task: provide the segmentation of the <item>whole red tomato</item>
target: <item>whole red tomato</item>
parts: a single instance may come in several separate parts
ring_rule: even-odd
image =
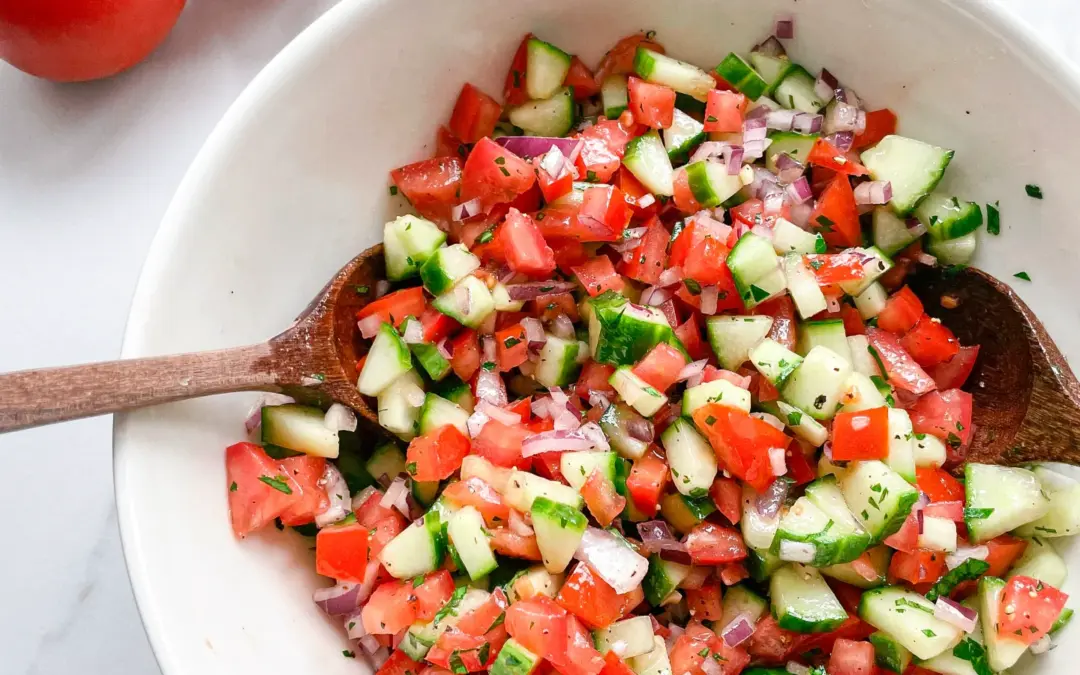
[[[0,57],[25,72],[46,79],[64,82],[91,80],[109,76],[131,67],[147,56],[168,34],[185,4],[185,0],[0,0]]]

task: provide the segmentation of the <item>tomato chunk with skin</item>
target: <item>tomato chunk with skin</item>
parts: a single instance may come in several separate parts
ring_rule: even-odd
[[[466,83],[460,93],[452,113],[449,125],[450,131],[459,139],[465,143],[472,144],[492,134],[502,112],[502,108],[496,100],[470,83]]]
[[[883,407],[855,412],[838,412],[833,421],[833,458],[838,461],[884,459],[889,453],[888,409]]]
[[[686,589],[687,604],[691,615],[696,621],[719,621],[723,615],[723,611],[721,599],[721,588],[719,584],[714,582],[707,582],[698,589]]]
[[[535,184],[536,176],[528,162],[507,150],[485,136],[475,145],[464,165],[461,177],[461,203],[475,198],[480,200],[482,208],[486,210],[497,204],[510,202],[527,191]]]
[[[687,537],[686,542],[687,548],[694,564],[703,565],[717,565],[740,561],[747,557],[747,550],[740,533],[733,529],[720,526],[710,522],[703,522],[696,526]]]
[[[506,254],[508,264],[513,271],[533,277],[542,278],[548,277],[554,272],[556,265],[553,251],[547,244],[539,228],[531,216],[511,208],[502,225],[498,228],[497,233]]]
[[[421,215],[430,219],[443,222],[451,222],[451,208],[462,201],[458,196],[462,188],[463,160],[455,156],[444,156],[422,161],[391,170],[391,180]]]
[[[708,93],[704,122],[704,131],[709,132],[734,133],[741,132],[748,101],[745,95],[739,93],[714,89]]]
[[[500,372],[508,372],[528,360],[527,350],[528,346],[523,325],[516,323],[495,333],[496,354],[497,365]]]
[[[894,112],[887,108],[866,112],[866,125],[864,131],[855,135],[853,145],[854,149],[860,149],[870,147],[881,141],[884,137],[896,133],[897,118]]]
[[[562,607],[579,618],[590,628],[597,629],[605,627],[624,617],[644,599],[643,592],[639,587],[625,594],[620,595],[597,574],[588,563],[580,562],[567,577],[555,600]]]
[[[584,364],[575,389],[576,394],[584,400],[588,400],[590,392],[595,391],[602,394],[609,395],[614,393],[614,389],[610,383],[610,378],[616,369],[612,366],[590,360]]]
[[[384,664],[376,671],[376,675],[407,675],[421,672],[422,668],[422,664],[412,660],[402,651],[398,650],[394,650]]]
[[[579,226],[588,234],[578,237],[582,241],[601,241],[610,242],[618,240],[631,220],[632,214],[621,190],[612,186],[597,186],[586,189],[580,210],[577,216]]]
[[[955,448],[966,444],[971,434],[973,400],[971,394],[958,389],[953,389],[942,392],[933,391],[919,399],[909,411],[915,433],[930,433]]]
[[[316,573],[341,581],[359,583],[364,581],[365,573],[369,560],[369,527],[357,523],[347,525],[333,525],[320,529],[316,538]]]
[[[609,651],[604,655],[605,665],[600,675],[635,675],[633,670],[621,659],[613,651]]]
[[[573,93],[575,100],[581,101],[589,98],[594,95],[599,93],[600,89],[593,73],[578,56],[572,56],[570,68],[564,80],[564,85],[573,87]]]
[[[774,480],[768,455],[770,448],[786,448],[790,441],[786,435],[766,422],[740,410],[718,403],[709,403],[696,410],[693,415],[694,422],[705,434],[723,466],[733,475],[748,483],[760,492],[767,488]]]
[[[418,586],[414,579],[408,582],[411,587],[411,593],[409,600],[414,606],[418,621],[431,621],[435,615],[450,599],[455,589],[454,581],[449,571],[444,569],[427,574]]]
[[[597,123],[582,132],[581,136],[583,143],[581,151],[575,163],[581,176],[593,182],[607,183],[620,167],[628,143],[633,137],[631,130],[625,127],[617,120],[605,120]]]
[[[454,425],[444,425],[422,436],[416,437],[411,441],[407,450],[407,468],[416,481],[437,481],[447,478],[459,469],[465,456],[470,452],[470,440]]]
[[[738,482],[731,478],[719,477],[714,482],[710,490],[710,494],[717,509],[730,523],[735,524],[740,522],[742,511],[742,489]]]
[[[628,88],[629,108],[633,113],[635,121],[655,129],[665,129],[671,126],[673,120],[676,94],[674,90],[666,86],[647,82],[631,75],[628,81]]]
[[[692,360],[697,360],[707,358],[711,355],[710,348],[703,338],[701,329],[698,323],[698,314],[692,314],[687,320],[675,328],[675,333],[677,337],[686,349]]]
[[[929,467],[918,467],[916,471],[916,479],[919,489],[928,496],[931,502],[940,502],[963,501],[965,498],[964,485],[950,474],[942,469]]]
[[[961,346],[956,355],[949,360],[926,369],[928,374],[933,378],[939,390],[958,389],[964,385],[968,379],[975,366],[979,351],[979,346]]]
[[[406,628],[416,620],[416,609],[414,604],[408,600],[412,590],[410,581],[401,581],[395,580],[386,582],[376,587],[363,610],[361,616],[365,630],[371,634],[392,635]]]
[[[920,366],[927,367],[936,365],[947,361],[954,357],[959,351],[959,342],[952,331],[928,315],[924,314],[915,325],[900,341],[901,345]]]
[[[875,648],[871,643],[863,641],[856,641],[845,639],[838,639],[834,644],[828,663],[827,672],[831,675],[874,675],[875,669]]]
[[[899,580],[914,585],[936,582],[942,577],[946,569],[945,554],[940,551],[932,551],[924,549],[917,549],[913,552],[896,551],[891,559],[889,569],[889,579],[893,582]]]
[[[906,285],[889,297],[884,308],[877,317],[877,324],[879,328],[893,333],[898,336],[906,334],[924,314],[923,304],[910,288]]]
[[[510,605],[506,612],[505,623],[508,633],[528,650],[545,659],[558,658],[566,653],[567,641],[567,611],[548,597],[540,595],[528,600],[520,600]]]
[[[464,329],[456,336],[450,340],[448,344],[451,355],[451,366],[457,376],[464,381],[469,381],[480,367],[480,361],[481,357],[477,333],[471,329]]]
[[[423,315],[427,307],[427,303],[424,297],[422,287],[415,287],[392,292],[363,306],[357,313],[357,320],[362,321],[369,316],[378,315],[384,323],[389,323],[399,328],[408,316],[419,318]]]
[[[678,379],[680,372],[687,362],[682,353],[667,343],[658,343],[631,371],[647,383],[661,392],[666,392]]]
[[[626,505],[625,498],[617,494],[614,484],[598,470],[594,470],[580,490],[586,505],[593,516],[602,527],[608,527],[622,512]]]
[[[643,513],[650,516],[656,513],[661,495],[668,478],[669,472],[668,464],[661,457],[650,453],[635,461],[627,479],[627,491],[635,506]]]
[[[1037,641],[1048,632],[1061,613],[1069,596],[1056,588],[1029,576],[1017,576],[1008,580],[1001,598],[1001,603],[998,615],[999,619],[998,632],[1000,636],[1015,639],[1030,645]]]
[[[598,675],[605,667],[604,657],[595,648],[592,635],[581,622],[573,615],[568,615],[567,620],[567,651],[564,657],[553,661],[556,670],[565,675]]]
[[[861,280],[865,275],[862,258],[853,253],[843,252],[832,254],[813,254],[805,256],[806,263],[813,273],[819,285],[823,286],[845,282]]]
[[[501,495],[490,485],[478,477],[470,477],[469,479],[448,484],[444,489],[442,494],[446,499],[459,507],[472,506],[480,512],[488,526],[505,525],[509,520],[509,508],[503,500]]]
[[[862,164],[849,159],[833,145],[823,138],[819,137],[815,143],[807,157],[807,163],[812,165],[819,166],[835,171],[840,176],[847,180],[846,176],[861,176],[869,174],[867,170]]]
[[[329,508],[329,498],[325,488],[319,484],[327,465],[324,458],[305,455],[300,455],[281,460],[280,465],[288,476],[300,487],[301,498],[279,515],[280,521],[287,526],[298,526],[313,522],[316,515]]]
[[[494,552],[505,556],[528,560],[540,561],[542,559],[535,536],[527,536],[515,533],[507,528],[497,528],[492,530],[490,543]]]
[[[936,389],[936,383],[911,357],[903,348],[895,336],[888,332],[874,327],[867,327],[867,336],[876,356],[883,368],[890,384],[912,394],[921,395]]]
[[[809,222],[823,237],[830,246],[844,248],[861,245],[862,238],[858,210],[848,177],[840,174],[831,181],[819,198],[811,214]]]
[[[573,272],[590,296],[595,297],[609,290],[613,290],[620,293],[626,288],[626,282],[616,271],[609,257],[603,255],[599,255],[578,266],[574,266]]]
[[[646,284],[656,284],[665,268],[665,261],[670,234],[658,218],[654,217],[645,224],[646,232],[642,237],[638,245],[630,253],[629,259],[621,261],[619,265],[619,271],[629,277]]]
[[[228,498],[231,521],[234,533],[240,538],[270,523],[283,512],[301,501],[303,495],[302,490],[281,465],[266,454],[262,447],[252,443],[242,442],[226,448],[226,472],[229,489]]]
[[[639,47],[662,54],[666,53],[664,47],[659,43],[649,38],[646,33],[642,32],[627,36],[621,39],[609,50],[605,54],[597,70],[596,75],[597,82],[601,82],[610,75],[634,72],[634,61],[636,52]]]
[[[1003,577],[1019,557],[1023,555],[1028,545],[1026,540],[1006,534],[995,538],[984,544],[990,550],[985,561],[991,566],[985,574],[989,576]]]

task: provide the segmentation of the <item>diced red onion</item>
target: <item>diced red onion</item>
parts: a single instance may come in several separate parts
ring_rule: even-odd
[[[938,261],[936,257],[930,254],[924,252],[920,252],[915,256],[915,260],[919,263],[928,266],[933,267],[937,265]]]
[[[778,179],[776,175],[769,171],[761,167],[753,167],[754,178],[749,188],[753,193],[755,197],[760,198],[768,191],[775,189],[778,184]]]
[[[854,139],[854,134],[849,131],[840,131],[825,137],[825,140],[841,152],[847,152],[853,147]]]
[[[546,344],[547,337],[544,331],[543,326],[539,320],[533,317],[526,317],[521,320],[529,350],[538,351]]]
[[[925,524],[924,520],[925,518],[924,511],[921,509],[915,512],[917,525],[917,531],[920,536],[924,534],[925,528]]]
[[[489,370],[481,368],[476,377],[475,391],[477,399],[485,401],[497,406],[505,406],[508,402],[508,398],[505,384],[501,376],[493,370]]]
[[[763,492],[757,496],[754,505],[755,510],[762,516],[767,519],[771,519],[778,515],[782,504],[787,496],[790,486],[789,481],[775,481]]]
[[[945,596],[939,596],[935,604],[934,616],[962,630],[968,634],[975,630],[978,614],[975,610],[966,607]]]
[[[553,180],[557,180],[570,172],[569,163],[566,157],[557,146],[553,145],[542,157],[540,161],[540,166]]]
[[[773,241],[775,236],[774,230],[769,226],[764,223],[759,223],[750,228],[750,232],[769,241]]]
[[[774,476],[781,476],[787,473],[786,458],[786,451],[782,448],[769,448],[768,453],[771,471]],[[781,429],[783,428],[781,424]]]
[[[551,280],[548,281],[520,283],[521,284],[511,284],[506,286],[507,293],[512,300],[519,301],[533,300],[542,295],[566,293],[571,292],[576,289],[576,285],[570,282],[562,282]]]
[[[989,548],[984,545],[974,546],[959,546],[955,552],[946,555],[946,564],[949,569],[954,569],[970,559],[985,561],[989,554]]]
[[[803,229],[808,227],[810,218],[813,212],[813,204],[808,202],[804,204],[791,205],[789,209],[789,221],[794,224]]]
[[[245,420],[245,428],[248,434],[253,434],[261,425],[262,407],[270,407],[295,403],[295,399],[286,395],[274,393],[264,393],[258,398],[253,406],[249,409],[248,414]]]
[[[717,141],[707,141],[700,144],[691,156],[688,163],[694,163],[700,161],[707,161],[711,159],[723,157],[726,149],[730,144]]]
[[[659,306],[663,304],[672,297],[673,293],[671,289],[649,286],[642,292],[640,300],[641,304],[649,306]]]
[[[854,105],[861,108],[861,101],[860,99],[854,90],[848,87],[838,86],[835,92],[836,101],[843,103]]]
[[[313,600],[317,606],[331,616],[338,616],[348,614],[356,610],[358,603],[357,599],[360,591],[360,585],[356,583],[344,582],[338,582],[335,586],[316,589],[313,593]]]
[[[495,362],[497,355],[497,346],[493,336],[489,334],[490,335],[484,335],[481,339],[481,347],[483,359],[488,362]]]
[[[529,537],[534,536],[534,531],[532,527],[528,525],[521,513],[514,509],[510,509],[509,521],[508,524],[509,528],[513,533],[523,537]]]
[[[692,566],[689,573],[679,585],[680,588],[694,590],[702,588],[712,572],[712,568],[705,566]]]
[[[724,627],[721,633],[721,636],[728,647],[736,647],[744,642],[753,635],[755,627],[753,623],[744,615],[739,615]]]
[[[378,280],[375,285],[375,297],[378,298],[385,296],[390,290],[391,286],[390,282],[386,280]]]
[[[503,136],[494,141],[512,153],[526,159],[540,156],[545,154],[553,147],[557,148],[564,156],[569,157],[576,152],[581,139],[534,136]]]
[[[466,423],[467,430],[470,438],[476,438],[481,432],[483,428],[490,419],[487,415],[479,410],[474,410],[474,411],[467,420]]]
[[[614,251],[624,254],[628,254],[636,249],[641,244],[640,240],[648,229],[643,227],[637,228],[630,228],[624,231],[623,236],[619,241],[609,244]],[[624,256],[624,259],[629,259]]]
[[[775,36],[781,39],[794,39],[795,22],[794,18],[789,16],[777,18],[775,25]]]
[[[572,322],[566,314],[561,313],[552,321],[551,329],[553,334],[563,339],[572,339],[575,335],[575,330]]]
[[[792,129],[795,117],[799,114],[799,111],[793,110],[782,109],[778,110],[768,111],[765,115],[766,124],[769,129],[784,131],[789,131]]]
[[[627,433],[634,439],[647,443],[651,443],[655,436],[654,425],[644,417],[636,416],[629,419],[626,424]]]
[[[763,141],[767,135],[767,120],[760,118],[753,118],[744,120],[742,128],[743,143],[744,147],[748,142],[757,141]]]
[[[383,322],[382,317],[377,314],[373,314],[357,322],[358,327],[364,339],[370,339],[375,337],[378,333]]]
[[[611,405],[610,401],[605,394],[594,390],[589,392],[588,402],[591,406],[605,409]]]
[[[823,116],[819,114],[803,113],[798,113],[793,120],[792,125],[792,130],[801,134],[811,134],[820,132],[823,122]]]
[[[357,642],[360,646],[369,657],[374,655],[378,650],[382,648],[375,636],[368,633]]]
[[[763,200],[763,209],[766,214],[774,215],[781,213],[786,199],[786,190],[773,190],[764,195]],[[806,180],[804,178],[799,180]]]
[[[449,348],[448,339],[444,338],[436,344],[437,352],[444,358],[448,360],[452,359],[452,353]]]
[[[589,564],[598,575],[619,594],[627,593],[635,589],[641,582],[648,570],[648,560],[637,553],[619,538],[607,531],[590,526],[585,532],[574,555],[575,558]]]
[[[826,294],[825,298],[827,303],[827,308],[829,312],[835,313],[840,311],[840,301],[839,296]]]
[[[423,326],[420,321],[414,318],[410,318],[406,324],[402,336],[403,341],[407,344],[419,344],[424,342]]]
[[[1044,634],[1035,642],[1031,644],[1029,648],[1032,653],[1037,655],[1045,653],[1054,647],[1052,639],[1049,634]]]
[[[809,675],[810,671],[809,667],[790,660],[786,665],[786,671],[792,675]]]
[[[522,457],[528,457],[537,454],[554,451],[610,451],[610,446],[604,433],[596,423],[590,422],[572,430],[554,430],[532,435],[525,439],[522,445]]]
[[[737,175],[741,170],[745,155],[744,147],[740,145],[730,145],[725,148],[724,155],[728,175]]]
[[[656,285],[662,287],[667,287],[675,285],[681,282],[682,274],[680,267],[672,267],[664,270],[660,275]]]
[[[508,266],[504,266],[495,271],[495,273],[500,283],[509,284],[515,279],[520,276],[512,269]]]
[[[847,103],[837,101],[827,110],[823,126],[824,133],[829,134],[845,131],[850,132],[856,129],[859,110],[857,106]]]
[[[362,619],[362,608],[358,608],[353,610],[344,617],[343,623],[349,639],[358,640],[368,634],[364,627]]]
[[[572,431],[581,428],[581,417],[579,411],[574,407],[569,398],[559,387],[551,387],[549,391],[551,403],[550,408],[554,424],[554,431]]]
[[[856,186],[854,190],[855,201],[858,204],[876,205],[885,204],[891,200],[893,192],[890,181],[866,181]]]
[[[786,194],[790,201],[795,204],[800,204],[805,203],[814,197],[809,182],[805,176],[800,176],[798,179],[788,185],[786,189]]]
[[[676,381],[685,381],[696,375],[703,373],[704,369],[708,362],[707,358],[691,362],[681,369],[677,377]]]
[[[482,204],[479,198],[475,198],[456,205],[451,209],[451,217],[454,221],[459,222],[467,220],[483,213],[483,209]]]
[[[754,47],[752,51],[763,54],[770,57],[781,57],[786,56],[786,51],[782,44],[778,41],[776,36],[771,36]]]
[[[676,641],[685,633],[685,629],[672,621],[669,621],[667,628],[668,635],[664,638],[666,649],[669,653],[672,649]]]
[[[866,112],[864,110],[860,109],[857,116],[856,127],[855,125],[854,133],[861,134],[865,131],[867,122]]]
[[[791,184],[804,175],[805,169],[805,165],[796,160],[786,153],[780,153],[775,157],[777,172],[777,176],[780,182],[784,184]]]
[[[357,427],[357,419],[354,412],[350,408],[334,402],[329,408],[325,414],[324,419],[324,423],[326,427],[335,432],[344,430],[351,432],[355,432]]]
[[[543,419],[551,419],[551,398],[539,398],[532,401],[530,407],[532,414]]]
[[[700,311],[706,315],[714,315],[717,310],[719,291],[718,287],[714,285],[702,287],[700,298]]]
[[[516,425],[522,422],[520,415],[509,411],[494,405],[485,400],[481,400],[476,404],[476,409],[482,412],[492,419],[507,425]]]
[[[655,553],[665,548],[685,549],[685,545],[680,543],[671,532],[667,523],[661,519],[636,523],[638,533],[642,540],[644,548],[651,553]]]
[[[816,546],[810,543],[785,540],[781,540],[779,550],[779,558],[784,561],[803,563],[809,563],[813,561],[816,555]]]
[[[411,517],[407,500],[408,488],[404,478],[398,475],[393,481],[380,501],[380,507],[385,508],[395,507],[407,518]]]
[[[351,497],[347,482],[333,463],[327,461],[322,477],[318,480],[318,485],[325,489],[329,502],[327,508],[322,511],[315,516],[315,524],[321,528],[339,521],[345,518],[347,514],[347,507],[351,506]]]
[[[763,139],[743,142],[743,155],[742,162],[747,163],[763,157],[766,149],[772,143],[771,139]]]
[[[830,102],[835,96],[837,87],[839,86],[838,81],[827,69],[823,69],[815,82],[814,91],[816,96],[826,103]]]
[[[706,228],[711,235],[720,240],[724,240],[730,235],[731,227],[717,218],[715,213],[707,209],[703,209],[686,218],[687,225],[692,222],[697,223]],[[679,279],[681,282],[681,274]]]

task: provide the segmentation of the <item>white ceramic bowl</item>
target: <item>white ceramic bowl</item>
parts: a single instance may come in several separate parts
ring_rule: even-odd
[[[795,59],[814,69],[826,66],[874,106],[890,106],[899,113],[903,133],[957,150],[945,184],[961,195],[982,202],[1001,200],[1003,236],[982,238],[979,263],[1005,279],[1024,269],[1035,281],[1018,287],[1068,354],[1080,354],[1075,286],[1079,262],[1074,203],[1080,91],[1071,69],[1038,49],[1033,37],[984,4],[928,0],[666,0],[346,0],[305,31],[256,78],[220,123],[183,181],[151,250],[132,309],[123,353],[126,358],[260,342],[285,327],[339,266],[377,240],[391,205],[386,186],[389,169],[430,155],[437,126],[447,118],[461,84],[468,80],[497,95],[514,49],[525,32],[533,31],[595,65],[606,48],[622,35],[652,28],[674,56],[711,68],[730,50],[745,51],[770,32],[777,11],[797,14],[797,39],[789,44]],[[116,418],[116,487],[124,545],[136,596],[154,649],[166,675],[357,673],[367,666],[342,657],[348,645],[337,622],[326,619],[309,600],[312,589],[325,583],[314,574],[312,555],[301,537],[274,530],[237,542],[228,525],[223,447],[243,438],[243,419],[252,396],[235,395],[165,406]],[[1042,658],[1044,672],[1070,672],[1080,657],[1076,641]],[[1047,199],[1038,202],[1023,195],[1026,183],[1041,185]]]

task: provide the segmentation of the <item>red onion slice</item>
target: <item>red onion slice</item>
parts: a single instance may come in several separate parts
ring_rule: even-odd
[[[660,520],[644,521],[637,524],[637,530],[645,548],[650,552],[657,552],[666,547],[681,547],[681,545],[671,532],[667,522]]]
[[[771,36],[764,41],[753,48],[752,52],[760,53],[773,58],[786,56],[786,50],[778,40],[776,36]]]
[[[754,507],[758,514],[767,519],[773,519],[779,514],[781,506],[786,498],[790,487],[789,481],[774,481],[765,491],[758,495],[754,503]]]
[[[800,176],[793,182],[788,185],[785,192],[789,200],[794,204],[802,204],[807,202],[813,198],[813,194],[809,182],[805,176]]]
[[[672,267],[664,270],[660,275],[656,285],[662,287],[667,287],[675,285],[681,282],[682,274],[680,267]]]
[[[328,507],[315,516],[315,523],[317,527],[321,528],[339,521],[345,518],[347,514],[347,509],[351,504],[351,498],[347,482],[333,463],[327,462],[322,476],[318,482],[319,486],[325,490],[329,500]]]
[[[1029,648],[1032,653],[1037,655],[1045,653],[1054,647],[1054,644],[1049,634],[1045,634],[1035,642],[1031,644]]]
[[[610,532],[589,526],[585,532],[574,555],[575,558],[589,564],[604,581],[620,594],[628,593],[639,585],[648,571],[648,560],[637,553],[623,540]]]
[[[558,451],[562,452],[573,451],[610,451],[610,446],[600,427],[594,423],[590,422],[573,430],[556,430],[539,433],[526,438],[522,445],[522,457],[528,457],[546,452]]]
[[[594,407],[598,407],[605,410],[611,405],[610,400],[603,393],[596,391],[590,391],[588,400],[590,405]]]
[[[295,403],[295,399],[289,396],[275,393],[265,393],[260,396],[249,410],[245,422],[245,428],[248,434],[254,433],[261,425],[262,407],[270,407]]]
[[[451,211],[451,217],[454,221],[459,222],[467,220],[483,213],[483,208],[480,199],[476,198],[454,206]]]
[[[814,88],[815,93],[820,99],[826,103],[830,102],[836,96],[836,90],[839,85],[838,81],[827,69],[823,69],[816,80]]]
[[[648,420],[643,417],[636,416],[629,419],[626,424],[626,428],[628,435],[637,440],[647,443],[651,443],[655,437],[654,425]]]
[[[553,180],[557,180],[570,173],[571,166],[565,155],[562,153],[558,147],[553,145],[543,156],[540,162],[540,166]]]
[[[507,293],[512,300],[519,301],[533,300],[542,295],[568,293],[576,289],[576,284],[568,282],[560,282],[551,280],[550,281],[519,283],[521,284],[511,284],[506,286]]]
[[[335,432],[345,430],[343,431],[355,432],[357,428],[357,419],[354,412],[350,408],[334,402],[329,408],[325,414],[324,419],[324,423],[326,427]]]
[[[728,647],[736,647],[744,642],[752,636],[755,628],[754,624],[744,615],[739,615],[728,624],[721,632],[721,636]]]
[[[946,565],[951,570],[959,566],[969,559],[975,559],[985,561],[989,554],[989,550],[987,546],[983,545],[973,547],[967,546],[960,546],[954,553],[946,554]]]
[[[657,307],[664,304],[674,295],[671,289],[653,286],[649,286],[642,292],[640,302],[644,305]]]
[[[362,616],[362,608],[358,608],[344,616],[343,623],[349,639],[358,640],[368,634],[363,625]]]
[[[338,616],[350,613],[357,609],[360,584],[345,582],[338,582],[335,586],[316,589],[313,593],[313,600],[318,607],[331,616]]]
[[[442,357],[448,360],[453,359],[452,353],[449,348],[448,339],[444,338],[436,344],[437,350]]]
[[[562,155],[573,159],[577,152],[580,139],[575,139],[555,137],[527,136],[505,136],[495,139],[495,142],[502,146],[511,153],[526,159],[544,155],[553,147],[558,149]]]
[[[470,438],[475,439],[481,432],[483,428],[490,419],[486,414],[479,410],[475,410],[466,421],[467,432]]]
[[[801,134],[811,134],[820,132],[823,124],[823,116],[819,114],[803,113],[798,113],[793,120],[792,125],[792,130]]]
[[[967,633],[971,633],[975,630],[978,613],[974,610],[966,607],[944,596],[939,596],[935,604],[934,615],[935,617],[952,625]]]
[[[387,294],[390,290],[391,286],[390,282],[386,280],[378,280],[375,285],[375,297],[378,298],[382,297]]]
[[[565,314],[560,313],[552,323],[551,328],[553,334],[562,339],[571,339],[576,335],[573,323]]]
[[[723,157],[726,149],[730,144],[724,142],[714,141],[707,141],[699,145],[689,159],[689,163],[695,163],[699,161],[706,161]]]
[[[493,370],[488,370],[482,367],[478,372],[476,378],[475,391],[477,399],[485,401],[499,407],[507,405],[508,399],[505,383],[500,375]]]
[[[522,420],[520,415],[496,406],[485,400],[481,400],[476,405],[476,409],[489,417],[490,419],[495,420],[509,426],[521,424]]]
[[[890,181],[868,181],[862,183],[855,187],[854,194],[856,203],[860,205],[879,205],[888,203],[892,198],[893,191]]]
[[[571,402],[568,396],[558,387],[551,387],[549,391],[551,403],[551,411],[555,424],[555,431],[570,431],[575,430],[581,427],[580,414]]]
[[[676,381],[685,381],[696,375],[703,373],[704,369],[708,362],[708,359],[702,359],[688,364],[681,369],[677,377]]]
[[[784,131],[790,131],[793,126],[795,118],[800,111],[781,109],[779,110],[768,111],[765,115],[766,124],[769,129]]]
[[[524,330],[529,350],[537,352],[546,344],[547,337],[544,331],[543,326],[539,320],[533,317],[527,317],[520,321]]]
[[[376,336],[383,322],[382,317],[377,314],[373,314],[357,322],[358,327],[364,339],[370,339]]]
[[[411,517],[407,497],[409,493],[405,479],[399,476],[395,478],[380,501],[380,507],[386,508],[394,507],[407,518]]]
[[[812,562],[816,555],[816,548],[814,544],[802,542],[784,540],[780,542],[779,558],[784,561],[802,563],[806,564]]]
[[[409,318],[406,323],[402,335],[403,341],[407,344],[420,344],[424,342],[423,326],[420,321],[414,318]]]

